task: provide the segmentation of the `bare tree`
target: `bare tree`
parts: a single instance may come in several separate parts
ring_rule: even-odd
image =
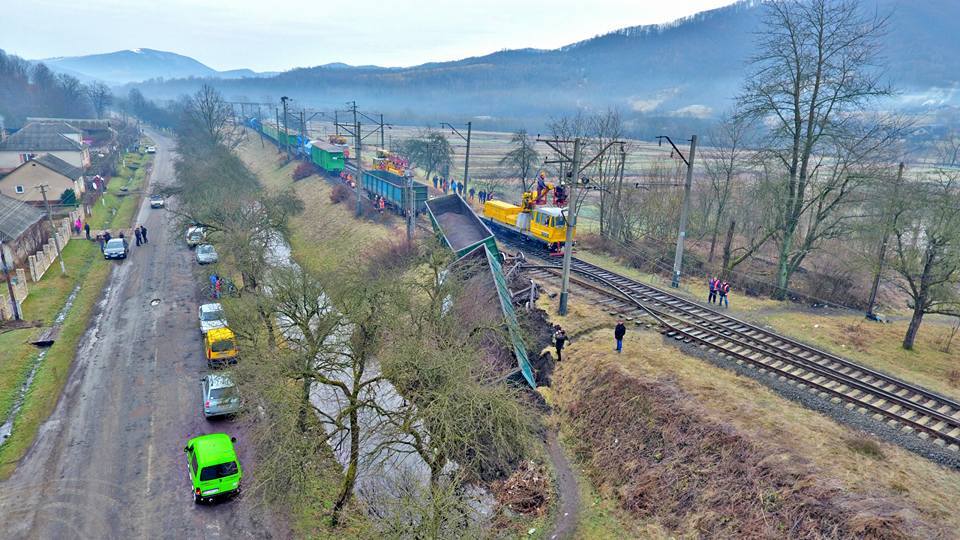
[[[184,118],[178,132],[179,138],[189,138],[191,144],[201,145],[205,147],[214,146],[222,146],[233,149],[242,141],[243,130],[232,124],[233,114],[231,106],[227,103],[220,92],[210,85],[204,84],[198,91],[187,99],[183,107]]]
[[[713,261],[717,242],[722,222],[726,216],[727,206],[734,187],[734,182],[746,168],[747,150],[745,146],[748,134],[752,128],[746,118],[731,115],[724,118],[711,134],[709,145],[712,147],[712,151],[706,154],[703,161],[706,174],[710,182],[709,188],[706,192],[710,200],[706,207],[706,215],[710,238],[709,262]]]
[[[113,95],[108,86],[99,81],[94,81],[86,87],[86,93],[92,105],[98,119],[103,117],[107,107],[112,103]]]
[[[835,164],[837,157],[848,159],[846,166],[866,157],[877,148],[871,141],[884,140],[880,123],[874,121],[862,122],[859,116],[874,99],[891,94],[889,88],[881,84],[877,41],[888,22],[885,17],[860,15],[860,3],[851,0],[775,0],[768,3],[758,44],[759,52],[752,60],[753,67],[738,102],[743,116],[767,122],[772,126],[767,136],[766,148],[769,158],[779,165],[783,176],[776,227],[778,248],[777,298],[784,298],[791,276],[822,238],[836,232],[834,217],[857,186],[846,169]],[[821,169],[825,163],[831,164],[829,172]]]
[[[453,150],[447,138],[440,132],[433,130],[428,130],[421,133],[418,137],[405,140],[400,144],[401,152],[415,167],[423,168],[428,180],[434,173],[449,170],[452,160]]]
[[[520,179],[522,188],[525,193],[530,187],[528,180],[535,176],[535,170],[541,159],[535,147],[535,141],[530,137],[525,129],[520,129],[512,134],[510,142],[512,149],[499,161],[499,165],[508,168],[510,173],[515,175]]]

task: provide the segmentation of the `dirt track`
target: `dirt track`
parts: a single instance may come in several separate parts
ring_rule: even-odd
[[[39,435],[11,478],[0,485],[0,538],[261,538],[285,536],[285,529],[276,529],[270,516],[243,497],[213,506],[198,506],[193,503],[182,448],[189,437],[212,432],[225,432],[238,436],[241,463],[251,462],[242,434],[229,421],[207,422],[200,411],[199,379],[206,371],[196,317],[195,284],[191,274],[194,256],[170,224],[170,213],[151,209],[144,203],[137,218],[148,227],[150,244],[133,250],[130,258],[116,265],[75,359],[63,394],[52,416],[41,426]],[[173,178],[171,139],[150,132],[158,147],[151,183],[163,185]],[[247,466],[243,481],[249,484],[255,471]]]

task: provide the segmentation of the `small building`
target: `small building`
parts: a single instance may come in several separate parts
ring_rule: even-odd
[[[0,195],[0,241],[3,245],[4,255],[9,265],[15,267],[25,266],[27,257],[41,249],[49,237],[49,229],[45,221],[45,213],[39,209],[14,198]]]
[[[0,175],[8,173],[41,154],[51,154],[71,165],[82,170],[90,164],[89,151],[83,143],[83,131],[65,122],[53,121],[51,122],[31,122],[0,142]]]
[[[42,154],[23,163],[8,174],[0,179],[0,194],[33,204],[43,204],[43,196],[39,188],[42,184],[48,186],[47,197],[51,204],[57,204],[66,190],[72,189],[77,201],[86,190],[82,170],[52,154]]]

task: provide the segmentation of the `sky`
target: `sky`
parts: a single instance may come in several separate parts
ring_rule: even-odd
[[[135,48],[148,48],[185,54],[219,70],[249,68],[259,71],[277,71],[338,61],[356,65],[404,66],[482,55],[500,50],[526,47],[554,48],[627,26],[662,23],[733,2],[729,0],[480,0],[469,1],[429,0],[0,0],[0,49],[30,59],[102,53]]]

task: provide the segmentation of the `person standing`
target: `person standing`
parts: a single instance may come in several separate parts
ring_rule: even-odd
[[[468,199],[472,202],[474,199],[475,192],[475,188],[471,187],[468,191]]]
[[[76,235],[79,235],[82,227],[82,223],[79,217],[75,220],[74,225],[74,231]]]
[[[434,188],[435,190],[439,188],[439,185],[438,178],[435,174],[433,177],[433,182]]]
[[[566,335],[564,330],[559,326],[561,325],[556,325],[555,328],[554,339],[557,356],[557,362],[560,362],[562,359],[562,351],[564,348],[566,343],[569,341]]]
[[[723,281],[718,287],[719,299],[719,305],[729,308],[728,296],[730,289],[730,285],[727,281]]]
[[[484,190],[481,189],[478,194],[478,198],[481,205],[485,204],[486,199]]]
[[[147,234],[147,229],[144,225],[140,225],[140,234],[141,232],[142,241],[144,244],[148,243]]]
[[[84,230],[86,235],[86,239],[89,240],[91,239],[90,232],[90,226],[88,222],[84,223]]]
[[[712,304],[716,302],[717,296],[717,288],[719,283],[718,279],[714,277],[710,277],[708,282],[709,288],[708,303]]]
[[[98,242],[101,252],[103,252],[104,248],[105,241],[104,240],[104,236],[101,234],[96,234],[96,239]]]
[[[218,299],[222,298],[221,297],[222,283],[222,279],[218,275],[214,286],[215,296]]]
[[[622,351],[622,342],[624,338],[626,332],[626,328],[622,320],[618,320],[618,323],[615,328],[614,334],[616,341],[616,351],[621,354]]]
[[[140,247],[141,243],[141,233],[139,227],[140,226],[138,226],[134,228],[135,240],[135,245]]]

